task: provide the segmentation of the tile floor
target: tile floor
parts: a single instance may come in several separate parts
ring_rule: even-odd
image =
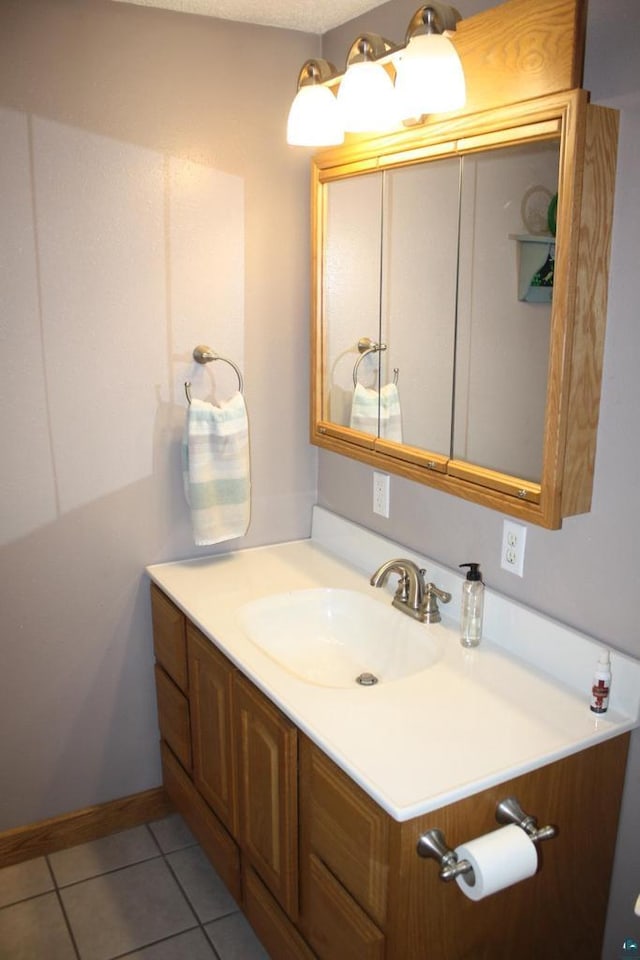
[[[91,842],[0,870],[0,960],[191,960],[270,960],[234,901],[183,821],[177,814]]]

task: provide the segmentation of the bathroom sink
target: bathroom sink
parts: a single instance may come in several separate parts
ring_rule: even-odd
[[[289,673],[312,684],[330,687],[352,687],[358,683],[367,686],[399,680],[431,667],[440,658],[440,646],[427,627],[392,607],[365,594],[349,590],[316,588],[273,595],[246,604],[238,613],[246,636]]]

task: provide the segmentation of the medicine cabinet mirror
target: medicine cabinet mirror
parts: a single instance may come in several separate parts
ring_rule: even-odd
[[[617,128],[616,112],[590,105],[585,91],[576,90],[445,121],[432,122],[376,140],[362,140],[318,154],[313,161],[314,281],[314,338],[312,440],[318,445],[550,528],[559,527],[564,516],[589,510],[595,451]]]
[[[473,462],[539,483],[541,479],[551,305],[555,236],[549,231],[547,213],[558,186],[559,138],[425,161],[328,181],[322,297],[326,330],[328,421],[456,459]],[[531,289],[536,301],[518,300],[519,244],[531,242],[535,255],[528,268],[530,281],[544,270],[548,285]],[[363,335],[386,348],[360,356],[356,348]],[[383,400],[394,379],[398,388],[395,408]]]

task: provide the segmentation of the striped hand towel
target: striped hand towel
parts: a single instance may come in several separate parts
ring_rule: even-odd
[[[183,443],[183,475],[185,495],[190,508],[195,545],[208,545],[243,536],[248,528],[250,516],[250,472],[248,418],[243,395],[239,391],[232,397],[218,406],[194,398],[188,408]]]
[[[358,383],[354,388],[353,395],[350,422],[352,428],[390,440],[402,442],[402,430],[401,413],[398,389],[394,383],[386,384],[379,392],[373,389],[367,388]]]

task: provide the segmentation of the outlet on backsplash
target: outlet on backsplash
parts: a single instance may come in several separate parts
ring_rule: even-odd
[[[390,485],[390,479],[389,475],[374,471],[373,478],[373,512],[388,519],[390,515],[389,503]]]
[[[526,536],[526,527],[511,520],[505,519],[503,523],[503,532],[501,554],[501,567],[513,574],[523,577]]]

